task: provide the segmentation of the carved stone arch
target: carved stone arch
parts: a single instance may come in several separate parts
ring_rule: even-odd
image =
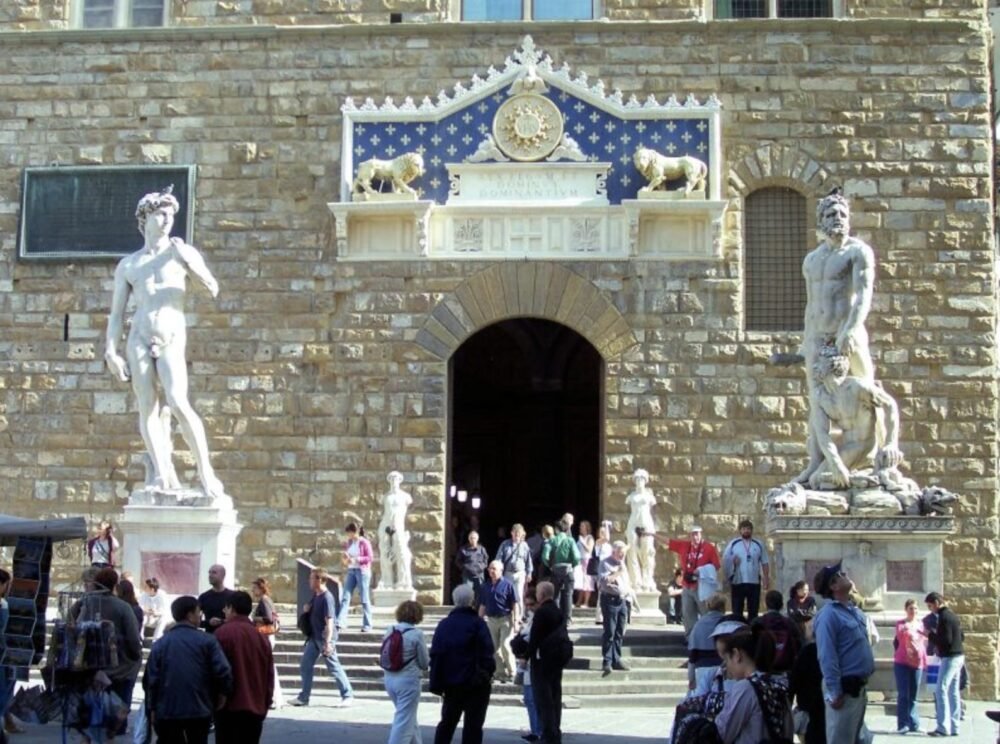
[[[638,342],[624,317],[612,303],[592,282],[559,264],[540,262],[509,262],[491,266],[468,278],[436,306],[415,338],[417,344],[440,359],[448,359],[468,337],[479,330],[502,320],[517,317],[533,317],[551,320],[567,326],[587,339],[607,361],[635,346]]]
[[[743,198],[753,191],[768,186],[786,186],[794,189],[809,197],[818,197],[826,194],[833,186],[830,172],[800,148],[773,143],[764,145],[747,154],[731,168],[729,175],[729,185],[731,192]]]

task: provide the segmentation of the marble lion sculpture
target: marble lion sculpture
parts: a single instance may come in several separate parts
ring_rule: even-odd
[[[358,167],[357,175],[353,184],[353,193],[363,193],[373,195],[381,193],[371,185],[373,181],[389,182],[393,193],[407,193],[416,196],[416,191],[407,184],[424,174],[424,164],[422,156],[415,152],[408,152],[401,155],[391,160],[373,159],[363,161]]]
[[[686,181],[683,193],[688,194],[695,190],[705,190],[707,166],[703,161],[690,156],[668,157],[648,148],[641,147],[636,150],[633,160],[637,169],[648,182],[640,191],[651,192],[662,186],[669,180],[684,177]]]

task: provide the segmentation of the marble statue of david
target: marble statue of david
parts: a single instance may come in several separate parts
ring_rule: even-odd
[[[409,546],[409,534],[405,525],[407,511],[413,501],[412,496],[400,487],[404,477],[397,471],[391,471],[387,477],[390,488],[383,498],[383,513],[378,529],[378,544],[379,548],[381,576],[379,589],[408,590],[412,589],[411,563],[412,555]]]
[[[140,429],[153,469],[150,486],[156,490],[170,491],[180,488],[171,460],[170,415],[177,419],[183,436],[195,459],[199,478],[205,495],[213,499],[224,496],[224,488],[212,469],[203,423],[188,400],[188,382],[186,360],[186,325],[184,301],[188,276],[194,276],[215,298],[220,288],[197,249],[170,235],[179,206],[169,187],[163,191],[147,194],[139,201],[135,215],[144,240],[143,248],[121,259],[115,271],[113,296],[106,336],[105,360],[112,374],[122,381],[131,381],[139,409]],[[118,348],[124,327],[126,307],[130,298],[136,303],[122,358]]]

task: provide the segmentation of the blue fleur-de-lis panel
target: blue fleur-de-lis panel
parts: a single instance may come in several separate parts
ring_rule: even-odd
[[[549,90],[544,94],[563,112],[565,133],[574,139],[590,161],[612,163],[606,185],[610,204],[619,204],[624,199],[633,199],[645,182],[632,161],[637,147],[648,147],[671,157],[689,155],[709,163],[709,115],[702,118],[625,118],[604,110],[559,87],[559,82],[548,80]],[[416,113],[413,121],[353,121],[353,161],[355,165],[370,158],[391,159],[405,152],[418,152],[423,156],[426,174],[411,184],[425,198],[442,205],[447,201],[449,181],[445,163],[461,163],[474,153],[485,136],[492,133],[493,119],[498,107],[508,98],[506,85],[495,93],[474,101],[437,121],[429,121]],[[667,183],[668,188],[675,188],[681,181]]]

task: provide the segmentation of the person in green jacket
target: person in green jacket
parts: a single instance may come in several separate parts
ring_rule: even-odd
[[[550,572],[550,577],[553,583],[558,606],[567,624],[572,622],[572,599],[574,587],[573,568],[579,564],[580,558],[576,544],[570,533],[570,525],[564,518],[556,526],[556,534],[543,545],[541,560]]]

